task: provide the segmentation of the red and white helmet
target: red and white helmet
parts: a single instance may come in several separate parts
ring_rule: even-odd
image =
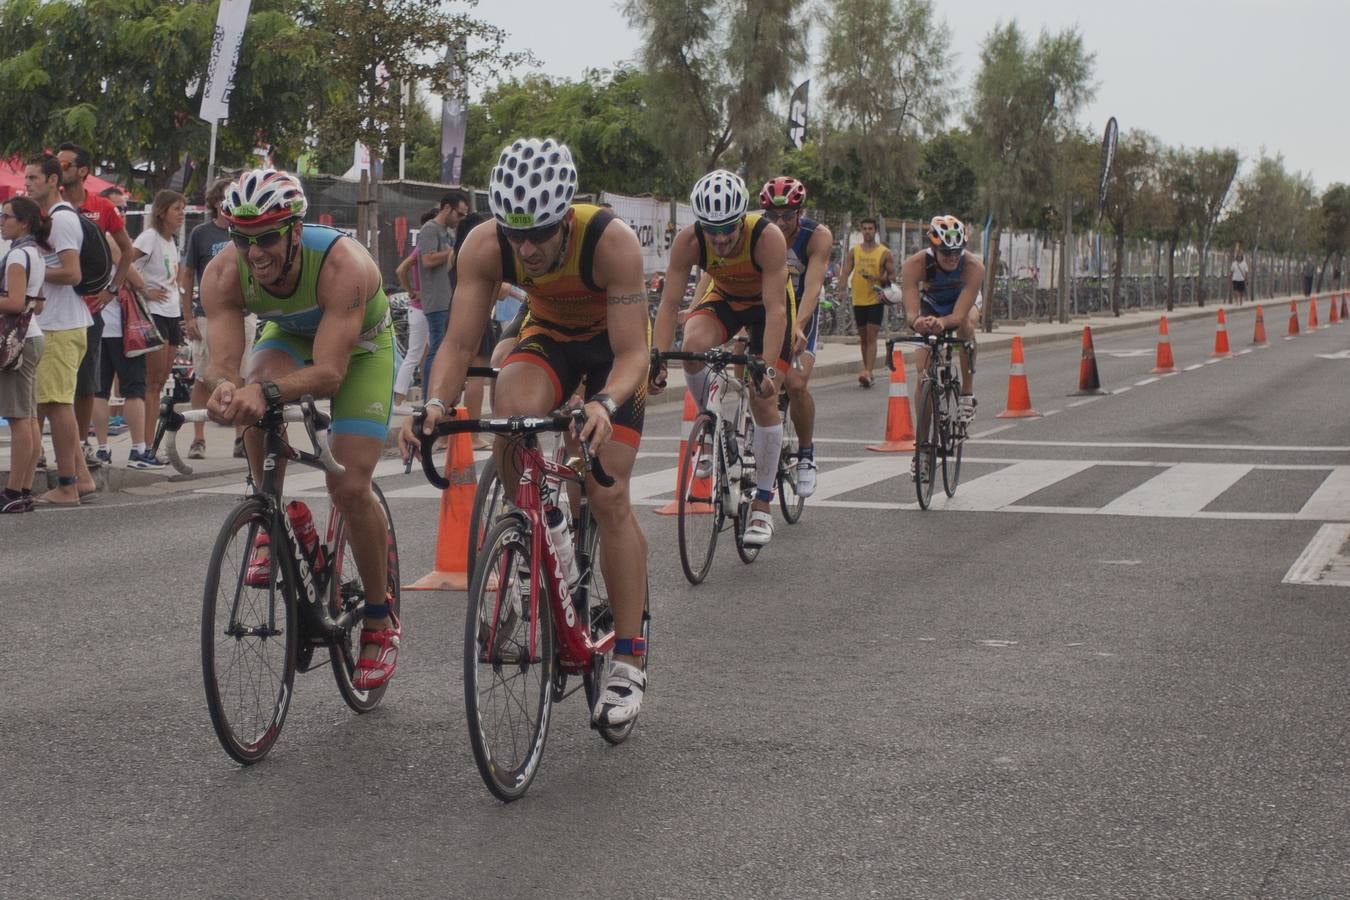
[[[230,223],[238,225],[267,225],[305,216],[308,206],[302,185],[297,177],[284,171],[265,169],[255,169],[242,173],[226,190],[220,208],[222,214]]]
[[[804,204],[806,197],[806,188],[801,182],[790,176],[779,176],[765,183],[760,194],[760,201],[763,209],[800,209]]]

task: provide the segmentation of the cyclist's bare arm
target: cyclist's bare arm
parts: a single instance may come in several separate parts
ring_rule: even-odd
[[[787,251],[785,239],[779,229],[770,227],[763,230],[753,255],[761,273],[761,297],[765,307],[765,321],[763,355],[771,365],[776,359],[784,338],[787,325]]]
[[[962,279],[962,289],[951,314],[942,318],[944,329],[961,328],[966,324],[982,287],[986,270],[982,262],[968,252],[965,257]]]
[[[302,367],[276,381],[283,400],[295,400],[307,394],[322,398],[334,396],[342,385],[351,355],[362,332],[368,302],[380,290],[382,283],[378,268],[366,250],[353,239],[341,239],[332,246],[315,288],[322,314],[313,342],[313,364]]]
[[[807,246],[807,260],[803,295],[798,300],[797,318],[799,322],[809,322],[818,305],[825,278],[825,274],[828,267],[833,240],[831,231],[823,225],[818,225]]]
[[[880,267],[879,279],[883,283],[889,283],[894,282],[897,276],[895,258],[893,252],[888,249],[883,254]]]
[[[211,364],[205,372],[199,374],[210,391],[227,381],[237,386],[242,384],[241,366],[245,347],[244,321],[246,313],[238,271],[236,248],[231,244],[222,249],[208,264],[203,273],[200,286],[200,299],[208,324],[207,339]]]
[[[415,296],[416,293],[411,286],[408,274],[416,258],[415,254],[410,254],[402,260],[396,268],[395,273],[397,282],[403,290],[411,295]]]
[[[669,260],[666,270],[666,281],[663,288],[654,328],[654,347],[662,352],[669,351],[674,340],[677,314],[682,303],[689,276],[699,259],[698,243],[693,226],[687,226],[678,233],[672,243]]]
[[[704,297],[706,296],[711,287],[711,277],[706,271],[702,271],[694,289],[693,300],[695,304]]]
[[[900,277],[902,300],[906,315],[906,321],[913,325],[921,316],[921,288],[926,272],[926,252],[919,251],[906,259],[901,266]]]
[[[463,387],[467,369],[475,355],[502,282],[501,258],[496,227],[472,229],[459,255],[457,284],[446,334],[428,377],[428,399],[438,398],[448,405],[455,403]],[[440,417],[440,410],[434,407],[428,411],[428,425]]]
[[[608,379],[603,387],[591,389],[590,393],[602,392],[608,394],[616,404],[622,404],[636,393],[647,377],[650,363],[647,329],[647,300],[640,244],[629,226],[623,220],[615,219],[605,229],[597,246],[595,259],[596,283],[607,291],[607,328],[614,359]]]

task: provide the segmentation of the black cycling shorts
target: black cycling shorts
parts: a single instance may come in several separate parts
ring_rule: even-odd
[[[565,341],[529,328],[504,362],[503,368],[519,362],[537,365],[547,373],[555,388],[554,409],[560,406],[573,394],[584,379],[588,387],[588,396],[596,393],[608,380],[614,357],[607,332],[588,339]],[[644,424],[647,383],[644,378],[636,394],[619,406],[611,420],[614,430],[614,439],[636,449],[639,445]]]
[[[721,343],[725,343],[743,328],[747,330],[750,338],[747,349],[750,354],[765,356],[764,340],[766,309],[759,301],[737,310],[732,301],[711,290],[695,307],[690,316],[705,315],[716,319],[723,331]],[[774,366],[781,372],[785,372],[791,367],[794,321],[794,304],[789,302],[783,339]]]
[[[880,327],[883,322],[886,308],[884,304],[879,303],[868,305],[853,305],[852,309],[856,326],[859,330],[868,325]]]

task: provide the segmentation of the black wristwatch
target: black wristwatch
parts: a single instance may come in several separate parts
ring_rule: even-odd
[[[617,412],[618,406],[612,398],[607,393],[597,393],[590,398],[592,402],[598,403],[606,410],[611,420]]]
[[[277,383],[270,381],[261,381],[260,385],[265,400],[269,406],[277,406],[281,404],[281,393]]]

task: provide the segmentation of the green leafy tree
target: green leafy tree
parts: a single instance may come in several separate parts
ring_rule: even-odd
[[[1235,150],[1228,149],[1198,150],[1193,156],[1189,198],[1195,212],[1195,222],[1200,242],[1200,253],[1196,287],[1197,304],[1203,307],[1205,298],[1205,281],[1210,241],[1215,227],[1232,195],[1232,188],[1239,166],[1239,157]]]
[[[1132,231],[1141,231],[1146,224],[1143,220],[1153,202],[1153,196],[1149,188],[1156,176],[1159,151],[1157,139],[1142,131],[1131,131],[1121,136],[1118,142],[1107,184],[1104,218],[1111,227],[1114,237],[1114,258],[1112,268],[1111,307],[1114,316],[1120,316],[1120,293],[1126,240]]]
[[[1337,183],[1328,187],[1321,197],[1320,205],[1322,226],[1321,247],[1324,253],[1318,289],[1326,282],[1325,273],[1329,263],[1334,259],[1339,269],[1347,251],[1350,247],[1350,187],[1342,183]],[[1338,283],[1334,288],[1340,288]]]

